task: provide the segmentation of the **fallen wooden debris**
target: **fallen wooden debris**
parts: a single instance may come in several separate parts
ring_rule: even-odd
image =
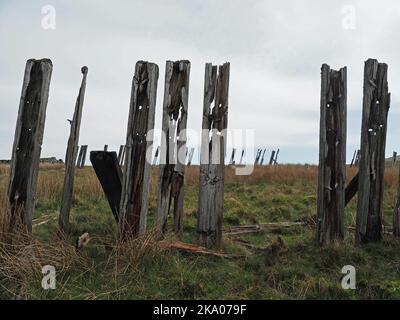
[[[87,246],[91,239],[90,235],[87,232],[83,234],[77,239],[76,245],[76,249],[81,249]]]
[[[280,223],[266,223],[257,225],[233,226],[230,227],[223,233],[228,236],[258,233],[265,231],[278,230],[276,229],[289,228],[299,226],[303,226],[307,225],[303,222],[284,222]]]
[[[213,256],[223,258],[234,258],[243,257],[243,255],[235,255],[217,252],[209,250],[208,249],[204,247],[177,241],[178,242],[172,242],[162,241],[158,244],[164,249],[173,249],[188,253],[196,254]]]

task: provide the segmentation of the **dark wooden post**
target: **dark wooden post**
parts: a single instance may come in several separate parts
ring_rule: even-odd
[[[393,159],[392,166],[395,167],[397,160],[397,152],[394,151],[393,154]]]
[[[195,149],[193,148],[192,147],[189,154],[187,166],[191,166],[194,153]]]
[[[358,150],[355,150],[350,164],[350,167],[354,167],[353,166],[355,162],[357,151]]]
[[[388,112],[390,107],[390,94],[388,90],[387,74],[388,66],[373,59],[370,59],[365,62],[364,77],[364,87],[363,110],[361,136],[361,144],[358,197],[356,235],[356,243],[361,244],[371,242],[378,242],[381,238],[383,194],[384,184],[385,154]]]
[[[83,150],[83,146],[80,146],[79,150],[79,154],[76,162],[76,167],[79,168],[80,168],[80,164],[82,160]]]
[[[31,59],[27,61],[26,65],[15,133],[10,170],[10,177],[8,189],[8,197],[10,204],[11,213],[10,220],[10,233],[19,230],[30,233],[32,230],[32,219],[35,203],[36,190],[40,156],[43,137],[50,82],[53,68],[51,60],[46,59],[40,60]]]
[[[269,160],[269,164],[271,167],[274,163],[275,156],[276,152],[274,149],[271,154],[270,161]]]
[[[361,153],[360,154],[360,150],[357,150],[357,156],[356,154],[355,164],[353,165],[358,166],[359,166]]]
[[[104,145],[104,151],[107,152],[108,150],[108,145]]]
[[[231,156],[229,163],[229,165],[235,165],[235,158],[236,150],[237,149],[233,148]]]
[[[393,212],[393,236],[396,237],[400,237],[400,166],[399,168],[399,174],[397,190],[397,197],[395,206]]]
[[[81,147],[83,147],[83,152],[81,161],[80,168],[84,168],[87,154],[88,147],[89,146],[85,145]]]
[[[118,160],[116,152],[92,151],[90,154],[90,160],[104,192],[106,196],[115,219],[118,224],[119,220],[120,207],[122,188],[122,172],[118,162]]]
[[[69,231],[69,219],[72,202],[75,171],[75,166],[78,149],[79,137],[83,106],[86,87],[86,82],[88,70],[87,66],[81,69],[83,77],[76,103],[72,122],[70,124],[70,134],[67,147],[65,166],[65,173],[59,220],[59,224],[60,230],[63,234],[67,234]]]
[[[159,146],[158,146],[155,153],[153,161],[153,166],[157,165],[157,161],[159,156],[160,148]]]
[[[220,247],[222,240],[222,231],[224,200],[224,176],[225,166],[224,162],[226,146],[226,133],[228,122],[228,108],[230,65],[228,62],[223,65],[218,67],[208,63],[205,69],[204,103],[203,108],[202,139],[200,173],[199,206],[197,226],[198,239],[201,245],[208,247]]]
[[[174,230],[179,236],[183,230],[183,217],[184,213],[183,209],[184,195],[184,175],[185,167],[184,154],[186,151],[186,135],[188,104],[190,65],[189,61],[182,60],[174,62],[167,61],[166,68],[163,109],[163,116],[162,129],[163,135],[161,143],[160,172],[160,178],[158,195],[157,218],[157,230],[159,238],[163,238],[166,228],[166,224],[171,205],[173,199],[174,225]]]
[[[244,164],[243,163],[243,159],[245,151],[246,150],[242,150],[240,161],[240,165]]]
[[[257,152],[254,165],[258,165],[259,164],[260,156],[261,158],[262,149],[257,149]]]
[[[117,159],[119,164],[121,165],[122,163],[122,159],[124,151],[125,146],[123,145],[121,145],[119,149],[118,155]]]
[[[320,143],[317,212],[317,240],[318,244],[323,245],[329,244],[336,239],[344,239],[344,219],[345,197],[346,161],[347,91],[347,67],[343,68],[338,71],[331,70],[329,66],[324,64],[321,70],[321,103],[320,110],[321,114],[320,123]]]
[[[120,211],[120,234],[122,238],[134,237],[141,233],[145,232],[147,219],[148,207],[148,198],[150,183],[150,177],[152,146],[152,138],[147,135],[153,132],[154,126],[157,89],[159,70],[156,64],[143,61],[137,61],[135,69],[135,74],[133,80],[127,131],[126,146],[125,165],[123,171],[123,176],[122,193]]]
[[[260,165],[263,165],[265,160],[266,149],[265,148],[262,154],[261,160],[260,161]]]
[[[278,165],[278,160],[277,162],[279,154],[280,153],[280,149],[277,149],[274,160],[274,165]]]

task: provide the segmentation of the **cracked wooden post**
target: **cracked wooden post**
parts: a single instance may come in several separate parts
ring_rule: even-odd
[[[87,67],[82,67],[81,71],[83,76],[79,92],[76,103],[72,122],[70,124],[70,133],[67,148],[65,164],[65,173],[59,220],[59,227],[62,235],[68,234],[69,230],[69,219],[72,202],[75,173],[75,166],[78,149],[79,137],[83,106],[85,94],[88,69]]]
[[[318,182],[317,217],[317,241],[319,245],[326,245],[331,243],[335,240],[340,240],[344,239],[344,220],[345,198],[346,162],[347,91],[347,68],[345,67],[338,71],[330,69],[329,65],[323,64],[321,71],[321,101],[320,110],[321,114],[320,123],[319,169]]]
[[[145,232],[146,228],[148,208],[148,200],[150,181],[151,160],[157,89],[159,70],[156,64],[143,61],[137,61],[135,69],[135,74],[133,80],[126,140],[125,165],[123,171],[122,196],[121,196],[119,228],[121,238],[124,239],[136,236]]]
[[[199,206],[197,224],[198,239],[200,244],[207,247],[220,247],[222,240],[222,231],[224,200],[224,176],[225,166],[224,161],[226,149],[226,133],[228,122],[228,107],[230,64],[226,63],[221,66],[215,66],[207,62],[205,69],[204,101],[203,110],[202,137],[200,172]]]
[[[43,137],[50,84],[53,66],[51,60],[47,59],[39,60],[29,59],[26,64],[22,90],[16,126],[10,169],[10,175],[8,189],[8,197],[10,204],[10,232],[19,231],[31,233],[32,229],[32,217],[35,205],[36,190],[40,156]]]
[[[370,59],[365,62],[364,77],[364,88],[360,159],[357,214],[356,233],[356,244],[362,244],[381,240],[382,222],[382,213],[384,182],[385,160],[385,154],[388,112],[390,107],[390,94],[388,90],[387,74],[388,68],[387,64],[381,63],[374,59]]]
[[[160,172],[160,177],[158,195],[157,218],[157,231],[159,239],[163,238],[166,230],[167,219],[170,211],[171,203],[173,200],[174,224],[174,230],[177,235],[181,235],[183,228],[183,220],[184,210],[183,206],[184,198],[184,173],[185,169],[186,135],[189,86],[190,66],[190,62],[186,60],[176,61],[177,62],[167,61],[166,68],[163,109],[163,116],[162,129],[163,135],[161,143]]]

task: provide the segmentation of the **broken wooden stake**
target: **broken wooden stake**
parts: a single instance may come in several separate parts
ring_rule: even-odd
[[[225,166],[224,162],[226,146],[226,133],[228,122],[228,107],[230,64],[226,63],[218,67],[207,62],[205,69],[204,103],[203,107],[202,140],[201,151],[200,174],[199,206],[197,226],[198,239],[201,245],[208,247],[220,247],[222,240],[222,231],[224,200],[224,178]]]
[[[47,59],[39,60],[29,59],[26,64],[22,90],[16,126],[10,169],[10,174],[8,190],[8,197],[10,204],[10,232],[14,232],[18,229],[24,232],[32,233],[32,217],[35,205],[36,190],[40,156],[44,130],[47,104],[48,103],[49,89],[53,66],[51,60]]]
[[[86,82],[88,71],[88,67],[82,67],[81,71],[83,76],[74,111],[73,119],[70,123],[70,133],[68,141],[65,163],[65,172],[59,220],[59,225],[60,231],[64,234],[68,234],[69,230],[69,219],[72,202],[75,173],[75,166],[78,150],[79,137],[82,114],[84,100],[86,87]]]
[[[113,214],[116,221],[119,222],[119,216],[121,199],[122,187],[122,173],[121,168],[119,165],[117,156],[116,152],[92,151],[90,154],[90,160],[93,166],[93,168],[105,194]]]
[[[126,143],[125,164],[123,174],[122,195],[120,209],[120,234],[123,239],[130,237],[135,237],[140,234],[145,232],[146,228],[148,208],[148,199],[150,183],[150,177],[152,146],[153,134],[154,128],[157,86],[159,74],[159,70],[156,64],[143,61],[137,61],[135,69],[135,74],[133,79],[127,132]]]
[[[362,244],[381,240],[382,222],[382,213],[385,165],[385,154],[388,112],[390,107],[390,94],[388,91],[387,72],[388,68],[387,64],[381,63],[374,59],[370,59],[365,62],[364,77],[364,87],[363,110],[361,136],[361,145],[358,196],[356,234],[356,244]]]
[[[183,206],[184,198],[184,173],[185,169],[186,135],[189,86],[190,66],[190,62],[185,60],[175,62],[167,61],[166,68],[163,109],[161,152],[160,163],[160,175],[158,195],[157,216],[157,227],[158,239],[163,238],[166,228],[167,220],[172,202],[173,202],[174,222],[174,230],[176,234],[181,235],[183,228],[183,220],[184,210]]]
[[[343,68],[338,71],[330,69],[329,65],[323,64],[321,71],[321,103],[320,110],[321,114],[320,123],[319,171],[318,180],[317,221],[317,241],[319,245],[326,245],[337,239],[341,240],[344,239],[344,219],[345,197],[346,159],[346,128],[347,106],[347,67]]]

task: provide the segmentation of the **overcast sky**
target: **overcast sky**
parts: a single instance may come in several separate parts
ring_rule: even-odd
[[[261,1],[223,0],[184,0],[68,1],[0,1],[0,158],[10,158],[25,64],[28,58],[51,58],[54,66],[49,99],[42,156],[64,157],[69,131],[67,119],[71,119],[81,79],[80,68],[84,65],[90,67],[82,123],[80,144],[88,144],[90,149],[101,149],[106,143],[115,151],[125,140],[132,77],[136,61],[145,60],[157,63],[160,68],[159,88],[157,101],[156,128],[161,128],[161,113],[164,82],[165,60],[191,60],[188,127],[197,131],[201,128],[204,72],[204,63],[222,64],[228,60],[231,64],[229,127],[233,129],[255,129],[256,144],[270,149],[281,148],[280,161],[295,163],[318,163],[318,149],[320,82],[320,68],[322,63],[328,63],[333,69],[348,66],[348,161],[360,142],[363,66],[367,58],[375,58],[389,64],[389,86],[392,96],[386,153],[388,157],[395,150],[400,151],[400,112],[399,107],[400,85],[400,48],[398,37],[400,26],[400,1],[325,1],[305,0]],[[54,6],[56,14],[56,28],[45,30],[42,26],[42,8],[47,5]],[[199,142],[191,140],[188,146],[194,146]]]

